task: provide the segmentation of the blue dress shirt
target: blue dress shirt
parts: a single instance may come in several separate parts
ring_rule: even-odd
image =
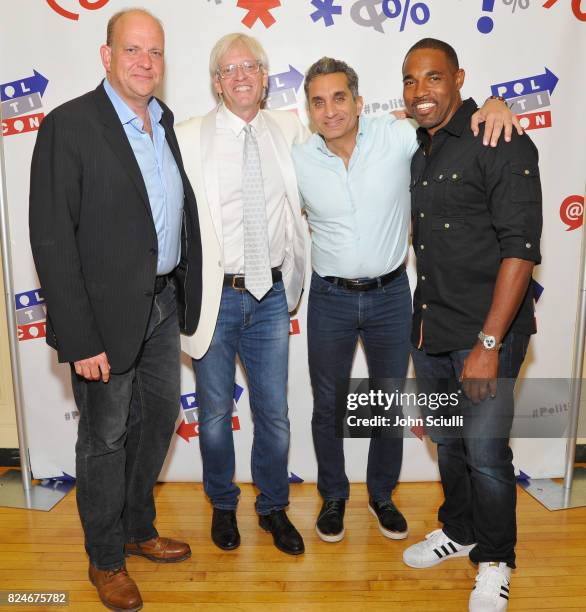
[[[347,169],[342,159],[330,151],[321,135],[314,134],[303,144],[294,146],[292,152],[300,190],[311,231],[313,269],[321,276],[336,276],[346,278],[374,278],[392,271],[402,264],[407,255],[410,218],[410,161],[417,148],[415,128],[407,121],[395,119],[391,114],[377,117],[360,117],[356,144]]]
[[[143,121],[136,114],[121,98],[106,79],[102,84],[119,117],[142,174],[149,200],[158,241],[157,275],[169,274],[177,265],[180,257],[180,236],[184,196],[183,185],[179,170],[165,137],[165,131],[160,122],[162,115],[162,108],[154,97],[149,101],[148,108],[152,130],[152,139],[144,129]]]

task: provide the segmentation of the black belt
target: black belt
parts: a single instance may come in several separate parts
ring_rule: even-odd
[[[329,282],[348,290],[361,291],[367,291],[387,284],[402,274],[405,270],[405,265],[401,264],[398,268],[387,274],[373,279],[367,279],[363,280],[357,279],[348,279],[332,276],[320,277]]]
[[[229,274],[225,273],[224,278],[223,285],[231,287],[238,290],[246,290],[245,283],[245,275],[237,274]],[[272,268],[271,270],[272,280],[274,284],[282,279],[282,274],[280,268]]]
[[[164,290],[167,285],[170,278],[171,278],[171,273],[166,275],[156,276],[155,280],[154,291],[155,295],[160,293]]]

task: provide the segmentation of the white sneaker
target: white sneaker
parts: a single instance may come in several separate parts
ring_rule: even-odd
[[[479,565],[479,571],[477,576],[475,585],[471,593],[469,601],[469,612],[501,612],[507,610],[509,595],[509,589],[511,572],[511,568],[504,562],[481,562]]]
[[[476,544],[466,545],[461,545],[453,541],[444,533],[442,529],[437,529],[426,535],[426,539],[407,548],[403,553],[403,559],[405,564],[414,568],[426,568],[431,567],[449,558],[468,556],[468,554]]]

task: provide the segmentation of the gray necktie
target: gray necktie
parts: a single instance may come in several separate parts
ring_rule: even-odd
[[[244,128],[245,134],[242,179],[243,217],[244,239],[244,268],[246,289],[259,301],[273,286],[270,265],[266,206],[258,143],[249,124]]]

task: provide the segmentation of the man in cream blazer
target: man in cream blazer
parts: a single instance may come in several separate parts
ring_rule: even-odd
[[[287,518],[289,426],[286,395],[288,363],[289,312],[296,308],[302,291],[305,262],[304,229],[294,167],[290,154],[293,144],[302,142],[310,134],[294,113],[260,110],[268,82],[267,57],[257,40],[243,34],[230,34],[217,41],[210,58],[210,72],[214,89],[222,102],[205,117],[193,118],[176,127],[186,171],[196,193],[202,240],[202,301],[200,323],[194,335],[182,338],[182,349],[192,356],[197,388],[204,488],[213,506],[212,539],[221,549],[232,550],[241,544],[236,519],[236,508],[240,491],[234,481],[235,459],[231,424],[236,356],[240,358],[247,375],[254,426],[251,475],[260,492],[255,503],[261,528],[271,532],[276,547],[289,554],[304,553],[303,539]]]

